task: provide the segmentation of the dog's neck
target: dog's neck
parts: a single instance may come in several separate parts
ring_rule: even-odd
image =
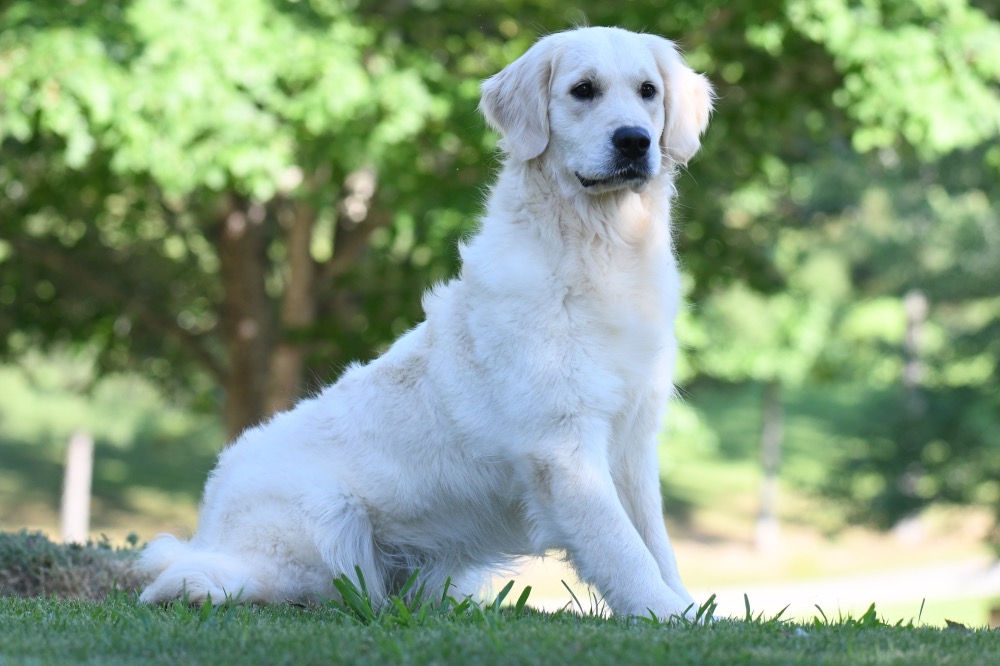
[[[537,227],[542,236],[555,236],[552,241],[564,244],[630,246],[652,249],[662,245],[670,246],[670,205],[675,193],[672,174],[665,169],[639,193],[627,188],[596,194],[587,193],[577,182],[559,174],[548,165],[544,156],[528,161],[509,160],[504,166],[491,192],[491,206],[505,209],[507,219]]]

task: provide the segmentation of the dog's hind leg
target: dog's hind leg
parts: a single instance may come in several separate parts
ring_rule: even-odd
[[[374,531],[369,513],[361,500],[353,496],[341,495],[326,501],[314,508],[316,545],[331,578],[335,579],[345,576],[359,589],[363,586],[376,609],[385,604],[389,595],[386,567],[382,561],[376,545]]]
[[[471,597],[473,601],[482,602],[490,596],[492,575],[489,570],[481,567],[474,567],[449,561],[437,563],[426,564],[421,568],[416,587],[423,587],[423,595],[425,599],[442,600],[447,597],[459,602]]]

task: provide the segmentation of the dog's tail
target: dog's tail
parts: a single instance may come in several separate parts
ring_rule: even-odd
[[[162,603],[174,600],[184,600],[191,603],[203,603],[210,598],[214,604],[230,599],[253,601],[263,596],[265,585],[253,573],[249,566],[233,555],[199,548],[195,543],[180,540],[170,535],[161,534],[144,548],[134,567],[150,581],[139,597],[145,603]]]

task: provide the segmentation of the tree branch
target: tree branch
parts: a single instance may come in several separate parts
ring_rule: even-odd
[[[386,211],[375,209],[372,205],[378,184],[376,171],[368,166],[350,173],[344,181],[344,194],[338,203],[338,217],[334,229],[333,254],[322,267],[323,282],[328,283],[342,274],[355,263],[366,246],[373,231],[391,222],[391,217]]]

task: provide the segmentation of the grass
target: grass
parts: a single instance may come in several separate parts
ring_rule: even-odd
[[[949,622],[961,621],[970,626],[975,626],[989,621],[993,608],[1000,606],[1000,599],[988,597],[980,597],[926,602],[925,607],[920,610],[920,624],[941,627],[948,626]],[[880,604],[879,609],[888,617],[911,617],[915,613],[911,604]]]
[[[523,604],[511,606],[451,603],[427,607],[418,623],[420,604],[410,602],[405,613],[394,605],[380,614],[332,603],[314,607],[212,605],[151,607],[137,603],[133,595],[115,594],[101,602],[61,601],[48,599],[0,598],[0,663],[35,664],[165,664],[188,663],[293,664],[426,664],[703,664],[708,663],[888,665],[952,664],[967,666],[1000,664],[1000,631],[959,628],[935,629],[885,623],[872,608],[860,617],[819,617],[812,623],[792,623],[748,613],[738,620],[712,618],[711,606],[702,607],[699,620],[665,623],[568,612],[537,613]]]
[[[181,603],[153,607],[139,603],[135,592],[114,585],[103,599],[87,601],[57,599],[51,596],[0,596],[0,664],[163,664],[186,663],[294,664],[476,663],[489,664],[701,664],[708,663],[888,665],[952,664],[970,666],[1000,663],[1000,630],[971,629],[954,623],[946,630],[919,626],[921,620],[887,622],[873,604],[862,614],[829,613],[818,607],[812,622],[786,622],[782,612],[769,616],[754,611],[745,595],[742,617],[719,618],[714,596],[682,619],[612,618],[597,597],[582,601],[570,590],[574,602],[558,613],[543,613],[530,608],[530,586],[514,597],[512,580],[490,601],[482,603],[450,597],[448,585],[441,592],[428,592],[413,575],[387,603],[379,607],[369,595],[363,575],[357,570],[354,578],[343,575],[333,582],[340,598],[313,605],[239,605],[228,599],[196,606]],[[1,553],[16,561],[25,559],[49,569],[86,566],[65,561],[72,556],[85,563],[104,557],[127,561],[131,552],[109,549],[104,543],[72,548],[38,541],[37,534],[10,535]]]

